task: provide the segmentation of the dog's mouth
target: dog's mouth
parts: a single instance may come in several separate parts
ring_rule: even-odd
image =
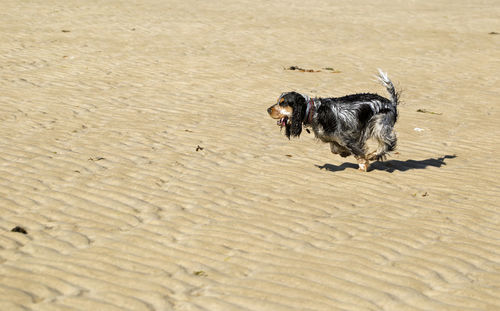
[[[279,128],[282,128],[287,125],[289,118],[286,116],[277,121],[277,125],[281,127]]]

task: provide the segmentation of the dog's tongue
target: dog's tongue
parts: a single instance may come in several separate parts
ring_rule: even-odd
[[[277,126],[278,124],[281,128],[282,127],[286,125],[286,118],[284,118],[280,119],[278,122],[277,120]]]

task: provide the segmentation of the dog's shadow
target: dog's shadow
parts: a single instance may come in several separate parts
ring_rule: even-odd
[[[396,160],[391,160],[383,162],[373,162],[370,166],[369,171],[376,170],[386,171],[391,173],[395,171],[406,171],[416,169],[425,169],[429,167],[440,167],[446,165],[445,159],[451,159],[456,158],[456,155],[447,155],[437,158],[431,158],[423,160],[408,160],[404,161]],[[337,166],[330,164],[318,165],[314,165],[320,169],[324,169],[333,172],[342,171],[349,168],[358,169],[358,165],[355,163],[349,163],[347,162]]]

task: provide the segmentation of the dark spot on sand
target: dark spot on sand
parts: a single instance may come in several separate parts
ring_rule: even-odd
[[[204,147],[202,147],[198,145],[197,144],[196,151],[199,151],[204,149]]]
[[[23,228],[19,226],[14,227],[12,230],[11,228],[11,232],[15,232],[25,234],[27,234],[27,231]]]
[[[289,66],[291,67],[284,68],[284,70],[288,70],[304,72],[322,72],[322,70],[316,69],[305,69],[298,66]],[[328,71],[331,73],[339,73],[342,72],[331,67],[326,67],[322,69]]]
[[[332,72],[330,73],[341,73],[341,71],[339,70],[337,70],[331,67],[326,67],[322,69]]]
[[[431,111],[424,109],[417,109],[416,111],[421,113],[425,113],[438,115],[442,115],[442,113],[439,113]]]
[[[102,157],[92,157],[87,160],[92,161],[98,161],[103,160],[106,158]]]
[[[192,273],[197,276],[206,277],[208,276],[206,272],[199,270],[201,271],[196,271]]]
[[[309,69],[305,69],[297,66],[291,66],[287,68],[284,68],[284,70],[295,70],[303,72],[319,72],[320,70]]]

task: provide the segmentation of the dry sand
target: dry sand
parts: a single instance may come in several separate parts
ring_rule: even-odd
[[[500,193],[498,185],[500,62],[500,26],[500,6],[498,1],[172,1],[0,1],[0,310],[500,310]],[[358,172],[353,158],[343,159],[331,154],[327,145],[316,142],[310,133],[289,142],[266,112],[282,91],[295,90],[315,96],[338,96],[363,91],[386,93],[372,78],[378,68],[384,69],[403,92],[398,130],[399,149],[387,162],[375,164],[371,173]],[[310,69],[334,68],[341,73],[286,71],[292,65]],[[28,233],[11,232],[18,225]]]

